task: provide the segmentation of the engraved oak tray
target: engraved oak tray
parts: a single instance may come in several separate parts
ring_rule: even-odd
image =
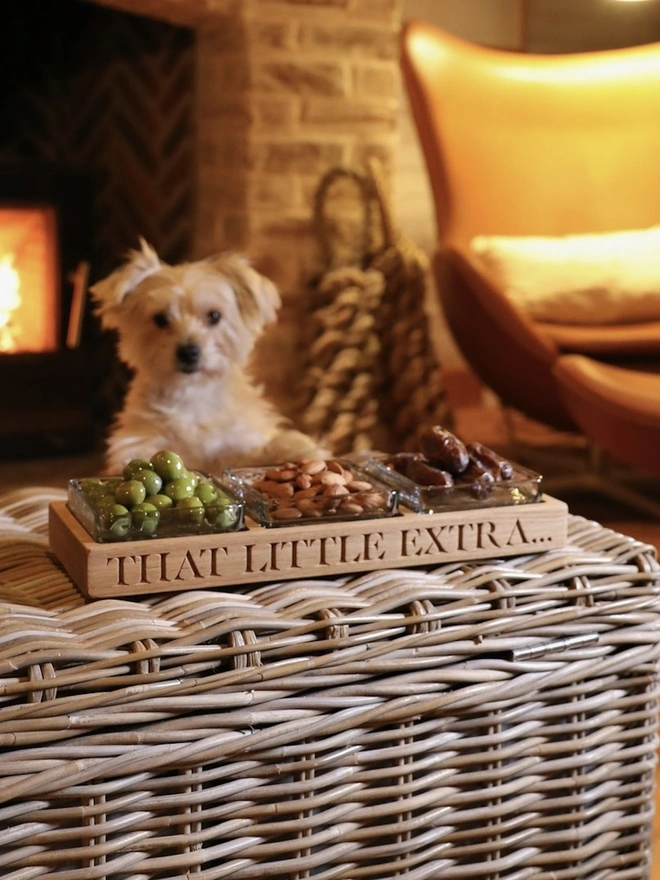
[[[568,516],[567,504],[545,494],[535,503],[419,514],[400,507],[398,515],[368,520],[297,524],[276,529],[263,528],[246,516],[244,529],[236,532],[108,543],[96,543],[63,502],[52,502],[49,512],[49,535],[51,548],[81,591],[90,598],[132,596],[205,588],[222,588],[247,584],[397,568],[441,564],[454,561],[519,556],[537,553],[565,545]]]

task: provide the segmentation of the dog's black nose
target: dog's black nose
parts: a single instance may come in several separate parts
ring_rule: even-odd
[[[195,369],[199,362],[201,351],[199,345],[192,343],[179,345],[176,351],[177,360],[184,371],[191,371]]]

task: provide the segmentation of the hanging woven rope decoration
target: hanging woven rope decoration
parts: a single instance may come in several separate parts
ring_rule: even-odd
[[[375,270],[334,269],[323,277],[321,284],[323,292],[335,288],[335,300],[315,315],[322,329],[310,349],[311,365],[308,378],[314,391],[307,405],[303,421],[305,429],[314,436],[320,436],[336,455],[373,447],[379,419],[378,402],[374,392],[374,377],[380,358],[380,341],[376,332],[375,314],[381,302],[384,288],[382,275]]]
[[[440,363],[433,344],[425,304],[428,279],[428,259],[421,249],[395,229],[387,197],[382,166],[375,158],[368,161],[368,178],[382,223],[383,245],[373,254],[368,267],[379,271],[385,280],[385,288],[378,316],[378,332],[382,355],[383,382],[388,390],[381,396],[379,416],[390,436],[391,451],[418,449],[419,432],[429,424],[453,425],[453,417],[448,404]]]
[[[364,178],[346,169],[333,169],[321,180],[316,194],[314,222],[326,269],[310,291],[311,312],[308,323],[308,365],[303,384],[304,404],[300,419],[303,429],[320,439],[337,455],[379,446],[379,401],[382,382],[379,369],[382,358],[377,324],[385,286],[381,271],[363,268],[368,256],[372,205]]]
[[[371,448],[386,451],[417,449],[419,432],[428,424],[453,425],[441,373],[430,334],[425,304],[428,262],[424,252],[394,229],[379,162],[370,160],[367,177],[343,168],[333,169],[322,178],[315,197],[314,223],[325,270],[310,289],[308,365],[303,382],[304,408],[300,419],[304,430],[322,439],[337,455]]]

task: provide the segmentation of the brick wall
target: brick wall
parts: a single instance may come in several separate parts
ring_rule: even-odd
[[[196,28],[197,179],[194,254],[200,256],[228,247],[246,251],[278,283],[284,300],[279,322],[258,350],[257,371],[278,403],[290,412],[296,407],[289,399],[300,360],[299,345],[306,279],[318,269],[315,241],[311,228],[313,194],[323,173],[339,164],[363,171],[366,155],[377,155],[391,174],[395,162],[400,97],[397,38],[401,19],[401,0],[101,0],[103,5]],[[271,370],[274,359],[280,368]]]
[[[194,250],[201,255],[222,246],[240,247],[270,259],[282,281],[293,281],[301,258],[301,237],[308,234],[313,192],[322,173],[338,164],[363,169],[365,155],[378,155],[391,171],[398,137],[399,85],[397,37],[401,18],[401,0],[157,0],[99,0],[101,5],[197,28],[197,145],[198,201]]]

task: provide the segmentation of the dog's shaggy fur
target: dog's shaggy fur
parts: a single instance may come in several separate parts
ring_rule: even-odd
[[[175,266],[164,263],[143,239],[141,249],[130,253],[127,263],[90,289],[103,327],[118,331],[118,354],[134,373],[122,409],[111,431],[107,445],[106,472],[118,474],[131,458],[149,458],[161,448],[179,452],[188,467],[218,474],[225,467],[276,463],[325,454],[311,438],[289,427],[251,380],[246,369],[253,345],[267,323],[274,321],[281,301],[275,286],[237,254],[226,254]]]

